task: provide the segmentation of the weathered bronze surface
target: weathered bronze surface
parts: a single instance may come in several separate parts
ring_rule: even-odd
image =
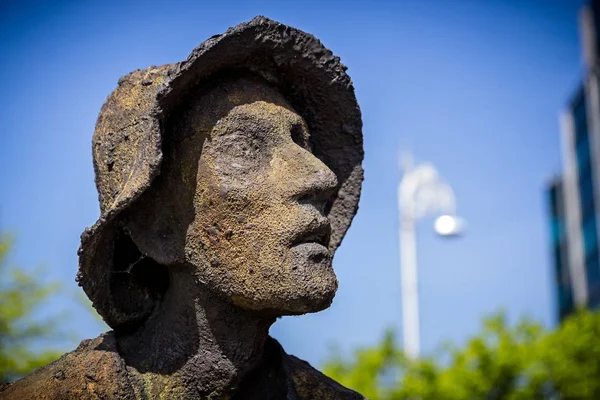
[[[277,317],[321,311],[331,304],[338,284],[330,262],[357,209],[362,179],[362,123],[353,88],[344,66],[313,36],[259,16],[201,44],[185,62],[140,70],[123,77],[102,108],[93,138],[93,154],[101,211],[100,220],[82,234],[78,281],[112,331],[92,340],[85,341],[74,351],[0,391],[1,399],[165,399],[361,399],[360,395],[327,378],[305,362],[287,354],[267,332]]]

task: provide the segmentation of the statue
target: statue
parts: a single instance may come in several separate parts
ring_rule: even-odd
[[[313,36],[261,16],[202,42],[183,63],[138,70],[122,78],[101,109],[93,139],[93,155],[101,212],[100,219],[82,234],[78,281],[112,331],[82,343],[76,350],[1,390],[1,399],[314,399],[360,399],[364,398],[323,375],[307,363],[285,353],[279,344],[267,334],[277,317],[321,311],[331,304],[338,284],[330,262],[356,212],[363,175],[362,121],[352,84],[341,62]]]

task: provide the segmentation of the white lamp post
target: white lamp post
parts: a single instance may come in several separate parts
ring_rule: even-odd
[[[399,247],[400,251],[401,287],[403,322],[404,349],[407,355],[414,358],[419,356],[420,348],[418,290],[415,223],[422,218],[430,216],[441,215],[435,220],[434,229],[438,234],[445,237],[458,235],[463,231],[464,225],[463,220],[457,217],[455,211],[456,207],[454,194],[450,186],[442,180],[434,166],[429,163],[414,165],[411,155],[406,155],[401,158],[403,175],[398,187],[398,208],[400,219]]]

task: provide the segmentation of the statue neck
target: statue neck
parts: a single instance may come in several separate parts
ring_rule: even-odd
[[[173,265],[170,269],[170,285],[161,302],[143,326],[132,333],[118,335],[119,351],[134,374],[144,374],[144,387],[149,383],[153,392],[167,386],[181,391],[188,398],[203,397],[213,394],[225,394],[235,390],[241,379],[260,362],[269,328],[276,318],[260,316],[234,306],[201,287],[188,268]]]

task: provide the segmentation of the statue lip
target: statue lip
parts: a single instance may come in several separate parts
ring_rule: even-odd
[[[329,246],[331,231],[331,225],[327,217],[319,216],[313,219],[307,227],[306,229],[300,231],[295,235],[292,242],[292,246],[295,246],[308,243],[316,243],[325,247]]]

